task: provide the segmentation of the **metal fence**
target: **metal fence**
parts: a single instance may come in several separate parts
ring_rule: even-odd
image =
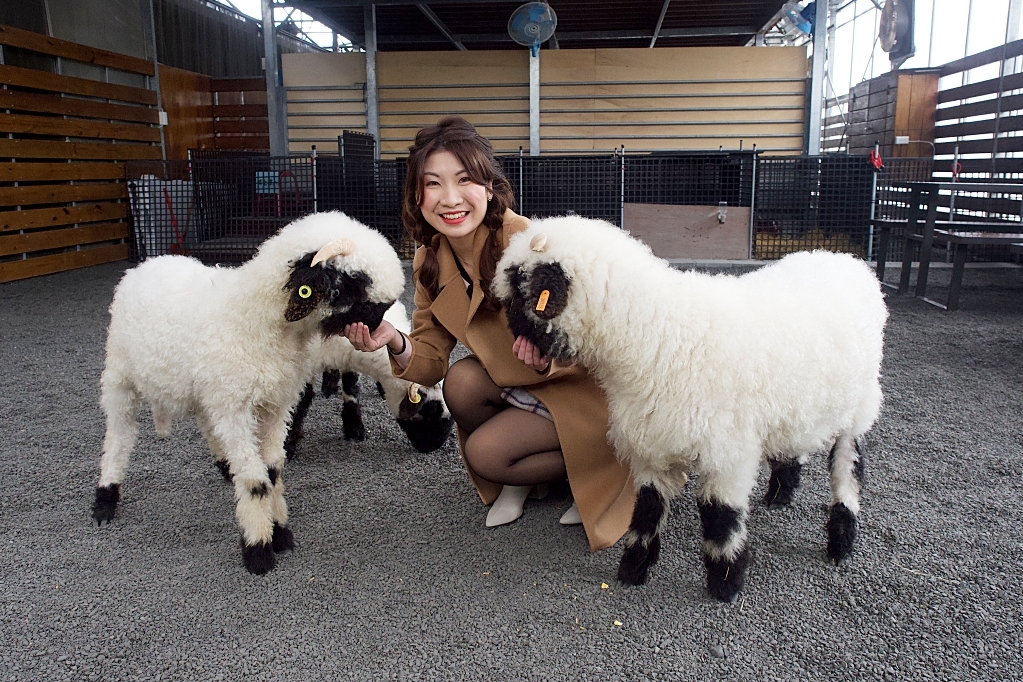
[[[862,156],[759,157],[753,152],[712,152],[704,153],[554,157],[505,156],[499,160],[512,185],[520,213],[532,218],[573,213],[622,225],[626,203],[751,207],[750,252],[756,259],[775,259],[796,250],[821,249],[850,252],[870,260],[874,249],[871,217],[905,218],[907,196],[896,184],[931,177],[931,159],[890,159],[879,172]],[[405,259],[415,250],[399,221],[406,160],[374,160],[355,138],[342,142],[353,153],[291,156],[195,154],[189,162],[132,162],[127,167],[134,233],[132,256],[138,260],[167,253],[188,253],[208,263],[238,263],[252,256],[259,244],[291,220],[314,211],[340,210],[381,231]],[[895,239],[889,258],[900,259],[901,240]]]

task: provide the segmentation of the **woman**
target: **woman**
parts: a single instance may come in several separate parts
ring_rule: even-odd
[[[403,222],[418,245],[413,264],[415,291],[412,332],[406,337],[385,321],[373,333],[362,323],[348,326],[344,333],[357,349],[370,352],[387,344],[395,376],[429,386],[444,378],[444,397],[458,427],[459,444],[465,466],[484,504],[494,502],[486,520],[489,527],[508,523],[520,517],[524,502],[532,487],[567,477],[576,502],[561,519],[562,525],[583,524],[593,551],[612,545],[627,531],[636,497],[627,468],[620,465],[607,441],[607,407],[604,395],[583,367],[551,362],[523,337],[512,338],[503,309],[489,290],[497,263],[511,236],[527,227],[528,221],[512,212],[512,190],[494,157],[490,143],[462,118],[452,117],[419,131],[410,150],[404,191]],[[456,341],[460,341],[474,354],[447,366]]]

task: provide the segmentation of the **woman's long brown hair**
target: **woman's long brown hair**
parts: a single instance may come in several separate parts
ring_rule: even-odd
[[[482,222],[490,231],[478,264],[480,283],[484,293],[482,306],[490,310],[496,310],[501,306],[489,290],[503,249],[503,218],[505,210],[514,206],[514,196],[510,185],[494,156],[491,143],[477,132],[469,122],[460,117],[446,117],[434,126],[421,129],[417,134],[414,143],[409,149],[402,210],[402,222],[412,238],[425,249],[425,258],[418,272],[414,274],[433,298],[439,293],[438,281],[439,266],[432,240],[439,233],[426,220],[419,205],[424,192],[424,170],[427,158],[434,152],[445,151],[452,153],[461,163],[471,181],[489,188],[493,194]]]

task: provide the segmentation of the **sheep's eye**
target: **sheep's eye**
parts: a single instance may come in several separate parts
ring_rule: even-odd
[[[307,285],[303,285],[299,287],[298,292],[299,297],[303,299],[307,299],[311,297],[313,292],[311,287]]]

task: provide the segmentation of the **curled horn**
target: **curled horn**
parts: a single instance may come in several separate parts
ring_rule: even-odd
[[[340,238],[329,243],[322,247],[315,255],[311,263],[311,267],[336,256],[346,256],[355,251],[355,245],[349,238]]]

